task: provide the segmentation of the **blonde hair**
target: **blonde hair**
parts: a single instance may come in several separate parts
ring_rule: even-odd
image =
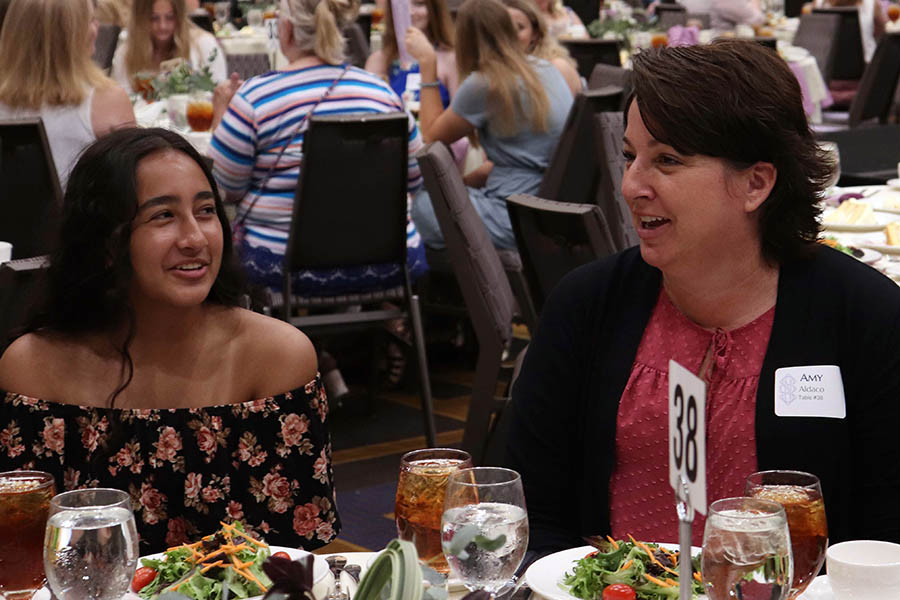
[[[3,76],[0,80],[0,101],[11,107],[37,109],[44,105],[77,105],[84,101],[91,87],[104,87],[112,83],[91,60],[89,47],[91,32],[89,0],[11,0],[6,17],[6,26],[0,30],[0,54],[3,58]]]
[[[424,34],[436,49],[454,49],[454,32],[452,20],[445,0],[425,0],[428,13],[428,23]],[[398,58],[398,47],[394,27],[392,11],[392,2],[387,0],[385,15],[385,29],[382,39],[382,47],[385,58],[385,64],[389,65]]]
[[[159,66],[153,62],[153,44],[151,36],[151,25],[153,6],[157,0],[133,0],[128,31],[127,49],[125,55],[125,68],[130,78],[142,71],[157,71]],[[173,44],[169,51],[162,57],[162,61],[178,58],[182,58],[189,63],[192,39],[192,27],[187,15],[184,0],[167,0],[170,4],[175,14],[175,29],[173,35]]]
[[[550,35],[546,20],[537,5],[531,0],[501,0],[506,7],[517,10],[524,14],[531,24],[533,31],[533,40],[527,52],[536,57],[549,61],[561,58],[568,62],[575,69],[577,65],[566,48],[561,45],[554,36]]]
[[[487,102],[488,116],[495,130],[502,135],[512,135],[520,130],[519,121],[529,112],[532,128],[537,131],[546,131],[550,105],[548,97],[543,85],[527,56],[521,48],[511,19],[505,7],[496,0],[466,0],[458,11],[456,23],[456,59],[461,81],[476,70],[488,84]]]
[[[359,0],[282,0],[280,18],[287,18],[293,29],[293,44],[300,51],[307,54],[313,54],[325,63],[336,65],[344,61],[344,41],[342,29],[355,20],[359,7]]]
[[[121,27],[125,25],[126,17],[129,13],[125,11],[123,5],[117,0],[95,0],[95,15],[98,21],[102,24],[116,25]]]

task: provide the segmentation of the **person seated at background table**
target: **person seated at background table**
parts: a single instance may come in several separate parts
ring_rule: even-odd
[[[11,0],[6,18],[14,25],[0,29],[0,53],[4,66],[0,74],[0,121],[40,117],[43,121],[54,163],[63,190],[78,154],[99,136],[117,127],[135,122],[132,106],[125,91],[104,75],[91,59],[97,32],[92,0]]]
[[[558,38],[585,39],[589,37],[585,26],[578,15],[571,7],[565,6],[561,0],[536,0],[536,4],[547,23],[549,35]]]
[[[87,148],[74,168],[66,194],[57,251],[52,255],[45,301],[38,308],[25,333],[9,346],[0,361],[0,467],[4,471],[27,466],[54,474],[59,491],[85,487],[110,487],[131,492],[143,553],[152,552],[216,531],[220,520],[241,520],[275,544],[312,549],[331,541],[341,528],[334,504],[326,398],[317,374],[315,350],[304,334],[288,324],[238,307],[242,292],[240,269],[234,260],[229,225],[211,172],[189,142],[167,130],[131,128],[115,131]]]
[[[449,144],[476,131],[487,158],[494,164],[483,187],[468,187],[469,195],[493,242],[498,248],[515,248],[516,243],[506,206],[506,198],[511,194],[536,192],[565,123],[573,97],[560,71],[546,60],[526,55],[517,37],[513,23],[505,7],[496,0],[467,0],[459,9],[456,24],[457,39],[456,58],[463,81],[449,108],[443,110],[437,88],[427,85],[436,81],[436,58],[434,49],[422,33],[411,26],[407,33],[406,42],[409,53],[419,61],[423,83],[420,108],[420,127],[427,142],[439,141]],[[413,219],[426,243],[438,247],[444,243],[431,202],[413,202]]]
[[[208,65],[214,83],[226,81],[228,75],[224,53],[213,35],[201,29],[190,22],[184,0],[133,0],[127,34],[127,40],[119,45],[113,58],[112,77],[130,92],[138,91],[134,80],[139,74],[154,75],[159,73],[162,62],[177,58],[187,61],[197,71]]]
[[[798,82],[782,58],[754,42],[730,40],[695,46],[647,50],[634,56],[634,94],[626,110],[624,194],[641,245],[576,269],[561,281],[546,303],[512,395],[513,415],[507,449],[510,466],[521,471],[529,514],[531,551],[540,553],[583,545],[582,535],[608,535],[663,542],[678,542],[677,516],[668,471],[668,360],[674,359],[707,382],[706,421],[707,501],[744,495],[745,477],[758,470],[793,469],[811,472],[821,478],[831,543],[858,537],[900,541],[900,521],[893,503],[900,493],[900,454],[894,441],[900,391],[900,288],[882,274],[849,256],[817,243],[819,202],[831,169],[807,124]],[[776,393],[778,368],[837,365],[844,391],[829,387],[825,402],[846,408],[846,418],[778,417],[786,399]],[[693,526],[693,543],[700,546],[704,523],[699,512]]]
[[[437,73],[437,80],[443,106],[448,106],[459,85],[454,49],[454,36],[453,25],[445,0],[409,0],[409,9],[412,26],[423,32],[431,44],[436,47]],[[406,68],[400,64],[397,41],[394,31],[392,3],[387,1],[385,15],[385,28],[382,38],[382,49],[374,51],[366,61],[365,69],[384,78],[398,95],[405,100],[404,93],[408,89],[412,92],[410,100],[419,101],[419,88],[418,83],[419,65],[415,63]],[[413,75],[413,81],[409,81],[409,75]]]
[[[762,10],[760,0],[680,0],[680,4],[684,5],[689,13],[706,13],[710,15],[710,25],[711,29],[730,30],[739,24],[754,26],[761,26],[765,21],[765,16]]]
[[[583,86],[582,80],[577,71],[575,62],[571,57],[569,53],[554,37],[549,35],[546,22],[533,0],[501,0],[509,13],[517,32],[517,36],[525,52],[532,55],[550,62],[560,70],[573,96],[582,90]]]
[[[214,104],[214,132],[209,153],[214,162],[213,172],[229,201],[238,202],[235,236],[239,254],[252,283],[280,290],[282,285],[282,265],[289,232],[296,185],[302,159],[302,141],[309,114],[382,113],[404,110],[400,99],[383,80],[368,72],[344,63],[342,27],[355,19],[359,0],[282,0],[279,24],[279,44],[289,63],[286,68],[250,78],[238,87],[237,81],[219,88]],[[358,291],[398,284],[404,279],[400,265],[372,265],[328,270],[303,271],[296,274],[292,288],[297,294],[324,295]],[[420,237],[410,223],[407,236],[409,272],[414,279],[428,270]],[[423,183],[414,155],[423,144],[414,120],[410,115],[408,186],[413,194]],[[270,176],[277,166],[277,177]]]

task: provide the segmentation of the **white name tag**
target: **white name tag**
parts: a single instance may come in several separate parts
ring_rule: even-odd
[[[782,417],[807,417],[846,418],[846,408],[844,391],[840,368],[835,365],[812,365],[807,366],[778,368],[775,373],[775,415]]]

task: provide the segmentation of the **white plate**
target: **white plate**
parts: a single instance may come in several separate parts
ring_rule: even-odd
[[[874,212],[875,224],[844,224],[828,223],[823,218],[836,209],[830,209],[823,212],[822,228],[829,231],[852,232],[865,232],[878,231],[884,229],[887,224],[894,221],[900,220],[899,216],[879,211]]]
[[[324,558],[314,554],[314,589],[316,589],[317,597],[324,597],[324,594],[319,594],[320,587],[324,585],[331,585],[324,580],[329,574],[329,568]],[[296,560],[308,554],[308,551],[277,546],[269,546],[270,550],[272,554],[281,551],[288,553],[292,560]],[[51,595],[48,589],[44,587],[33,595],[32,600],[51,600]],[[140,557],[137,567],[143,566],[142,559],[157,559],[163,556],[163,553],[149,555]],[[121,600],[141,600],[139,596],[133,592],[130,589]],[[255,596],[246,600],[254,600],[262,598],[262,596]]]
[[[563,583],[563,575],[568,571],[572,570],[576,561],[596,549],[591,546],[582,546],[548,555],[533,563],[525,573],[525,580],[529,587],[540,596],[548,600],[580,600],[568,592]],[[797,600],[835,600],[825,574],[817,578]],[[677,550],[677,546],[673,544],[658,544],[668,549]],[[692,554],[696,555],[702,550],[697,547],[692,547]],[[698,600],[706,600],[706,595],[698,595]]]
[[[528,586],[540,596],[548,600],[580,600],[568,592],[563,582],[563,575],[574,568],[575,562],[597,549],[589,545],[558,552],[544,557],[534,562],[525,573],[525,579]],[[677,550],[677,545],[671,544],[658,544],[668,549]],[[692,553],[699,553],[701,549],[697,547],[692,547]],[[705,599],[706,595],[700,595],[699,599]]]
[[[874,210],[884,212],[896,214],[900,214],[900,188],[883,188],[865,199],[871,204]]]
[[[889,188],[900,190],[900,178],[894,178],[887,181],[886,184]]]

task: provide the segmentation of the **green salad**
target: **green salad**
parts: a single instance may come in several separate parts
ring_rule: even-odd
[[[634,597],[643,600],[663,600],[679,598],[679,581],[678,552],[668,550],[656,544],[634,541],[616,541],[611,539],[600,544],[600,548],[577,561],[573,572],[565,574],[563,581],[572,595],[585,600],[598,600],[602,598],[615,597],[604,593],[607,587],[615,586],[616,590],[629,585],[634,591]],[[705,593],[699,571],[699,556],[692,559],[692,598]]]
[[[171,548],[159,558],[141,558],[142,565],[136,572],[131,587],[142,599],[151,600],[166,592],[175,592],[195,600],[219,600],[225,585],[230,589],[230,598],[243,599],[264,594],[273,582],[263,571],[262,565],[270,556],[270,549],[265,543],[255,539],[245,532],[241,524],[237,522],[233,524],[222,524],[222,529],[194,543]]]

